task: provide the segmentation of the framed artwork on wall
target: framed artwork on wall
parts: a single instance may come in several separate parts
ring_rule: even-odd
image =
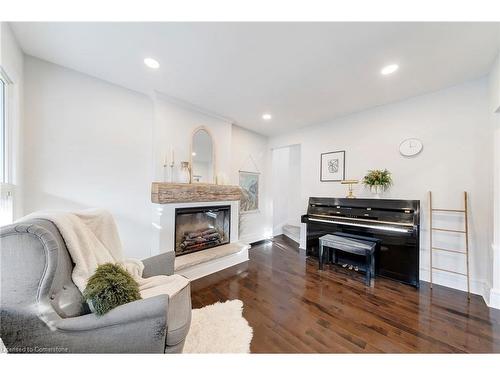
[[[345,179],[345,151],[336,151],[334,152],[322,153],[320,163],[320,181],[325,182],[330,182],[341,181]]]
[[[259,173],[255,172],[239,171],[239,185],[242,189],[243,195],[240,208],[242,213],[258,212],[259,208]]]

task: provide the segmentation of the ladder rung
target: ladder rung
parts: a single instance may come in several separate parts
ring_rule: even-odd
[[[436,267],[432,267],[433,270],[437,270],[451,273],[460,275],[465,276],[467,276],[467,274],[454,271],[445,269],[438,268]]]
[[[447,249],[436,247],[432,247],[433,250],[437,250],[449,252],[461,254],[468,254],[464,251],[459,251],[455,250]]]
[[[461,233],[466,233],[465,231],[461,230],[456,230],[441,228],[433,228],[435,227],[431,228],[432,230],[448,232]]]
[[[447,212],[452,212],[463,213],[467,212],[465,210],[455,209],[432,209],[432,211]]]
[[[466,277],[468,298],[470,301],[470,281],[469,256],[468,209],[468,195],[465,190],[463,195],[464,202],[463,209],[432,208],[432,192],[429,190],[429,220],[430,252],[429,251],[430,259],[430,286],[432,289],[433,279],[433,271],[435,270]],[[434,254],[433,251],[441,251],[465,255],[466,271],[465,273],[455,271],[450,269],[446,269],[433,266],[433,258]],[[434,231],[439,231],[443,232],[464,234],[465,242],[465,250],[456,250],[437,247],[433,247],[433,241]],[[464,222],[463,230],[451,229],[435,227],[433,225],[433,217],[435,212],[456,213],[463,214]]]

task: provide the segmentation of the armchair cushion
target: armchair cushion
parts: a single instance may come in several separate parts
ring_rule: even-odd
[[[181,275],[174,274],[169,276],[163,276],[161,275],[143,279],[139,282],[139,287],[142,298],[149,298],[158,295],[162,294],[166,294],[172,297],[177,294],[187,286],[189,285],[189,280]]]

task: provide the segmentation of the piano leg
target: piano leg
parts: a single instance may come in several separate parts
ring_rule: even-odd
[[[322,270],[323,268],[323,246],[322,241],[320,241],[319,246],[319,255],[318,253],[319,269]]]
[[[368,251],[366,254],[366,267],[365,265],[366,271],[366,277],[365,275],[366,285],[369,286],[370,286],[371,282],[371,276],[373,260],[373,254],[370,254]]]
[[[371,273],[372,277],[375,277],[375,254],[372,254],[371,259],[371,266],[370,264],[371,269]]]

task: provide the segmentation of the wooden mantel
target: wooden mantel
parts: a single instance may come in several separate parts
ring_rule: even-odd
[[[153,203],[162,204],[178,203],[197,202],[224,201],[233,201],[240,200],[242,195],[240,186],[193,183],[195,184],[178,183],[152,182],[151,199]]]

